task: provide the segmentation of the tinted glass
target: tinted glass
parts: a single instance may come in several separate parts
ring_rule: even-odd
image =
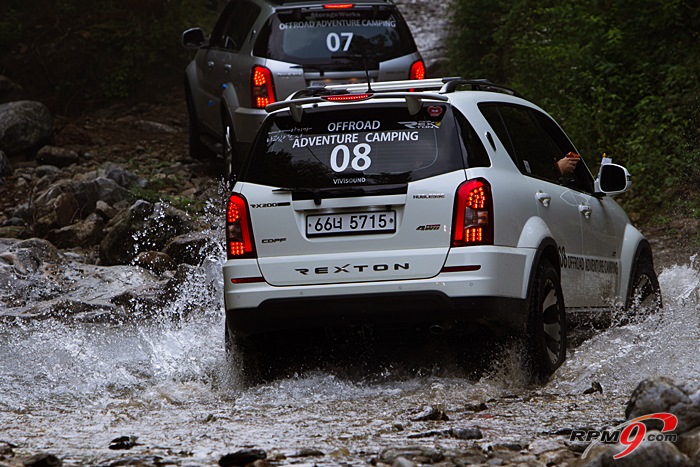
[[[377,68],[377,62],[407,55],[416,51],[415,43],[403,19],[395,9],[382,8],[377,10],[365,9],[332,10],[305,12],[281,12],[273,16],[266,25],[256,43],[254,54],[258,56],[288,62],[303,64],[330,64],[341,65],[345,62],[354,69],[363,68],[365,59],[369,68]]]
[[[354,106],[340,110],[307,109],[301,123],[296,122],[286,113],[277,114],[267,119],[246,162],[241,180],[271,186],[297,188],[332,188],[356,186],[401,184],[464,168],[458,137],[450,108],[444,104],[426,104],[418,114],[411,116],[405,106]]]
[[[239,0],[228,4],[217,23],[212,33],[210,41],[212,46],[234,50],[238,50],[242,47],[245,40],[260,12],[260,7],[247,1]]]
[[[573,188],[584,191],[593,192],[593,180],[583,160],[579,161],[573,173],[561,174],[558,169],[556,162],[570,152],[577,152],[570,140],[557,124],[549,116],[530,108],[511,104],[485,103],[479,105],[481,112],[492,127],[521,172]]]

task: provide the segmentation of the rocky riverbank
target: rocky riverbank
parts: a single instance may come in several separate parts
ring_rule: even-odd
[[[0,87],[14,100],[0,105],[0,322],[7,323],[25,320],[54,319],[64,322],[117,323],[147,318],[165,309],[184,318],[199,308],[214,306],[207,298],[187,300],[181,308],[178,300],[191,284],[214,284],[219,278],[210,274],[223,255],[222,239],[224,197],[218,160],[193,161],[187,156],[186,115],[182,90],[175,90],[167,101],[130,107],[114,106],[93,114],[71,119],[52,116],[41,103],[19,100],[17,86],[0,79]],[[251,449],[237,450],[220,458],[219,465],[341,464],[350,456],[358,462],[376,465],[412,466],[421,464],[458,465],[652,465],[700,465],[700,388],[696,385],[659,378],[644,381],[627,402],[626,420],[653,413],[670,412],[679,418],[676,441],[648,441],[622,460],[610,460],[625,447],[618,443],[594,445],[583,460],[581,456],[591,443],[570,439],[573,431],[602,431],[606,426],[581,427],[573,426],[515,443],[491,436],[479,426],[494,411],[504,413],[510,404],[548,403],[549,394],[535,390],[525,395],[487,399],[459,409],[430,406],[419,408],[405,420],[397,420],[390,430],[404,434],[394,447],[364,454],[313,449],[297,451]],[[648,228],[659,266],[687,263],[694,250],[685,233],[699,227],[691,220],[675,220],[675,230]],[[27,455],[24,447],[0,438],[0,466],[62,465],[61,453]],[[125,455],[104,460],[100,465],[161,465],[165,463],[189,465],[186,454],[159,455]],[[137,440],[121,445],[125,453],[139,444]],[[624,420],[610,420],[609,427],[622,424]],[[119,282],[119,287],[105,288],[104,284]],[[586,398],[603,397],[594,393]]]

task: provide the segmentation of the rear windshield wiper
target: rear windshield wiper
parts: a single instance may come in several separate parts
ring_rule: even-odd
[[[293,201],[313,199],[316,205],[320,205],[323,199],[336,198],[342,198],[358,196],[373,196],[399,194],[407,194],[408,183],[402,184],[380,185],[350,186],[342,187],[314,188],[293,188],[283,187],[272,190],[274,192],[291,192]]]

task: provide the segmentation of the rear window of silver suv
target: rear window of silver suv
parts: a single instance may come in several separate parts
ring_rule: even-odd
[[[304,64],[309,63],[316,65],[326,62],[338,65],[338,61],[346,58],[356,68],[357,59],[379,62],[396,58],[416,52],[416,45],[408,28],[398,11],[387,8],[357,10],[359,9],[311,11],[304,12],[297,10],[278,12],[269,19],[255,45],[254,52],[256,56],[287,62]]]

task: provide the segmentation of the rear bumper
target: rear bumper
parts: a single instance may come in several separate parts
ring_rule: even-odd
[[[238,278],[260,277],[257,260],[235,260],[224,263],[224,293],[226,314],[230,329],[234,334],[245,335],[296,328],[318,328],[340,325],[361,325],[365,324],[400,327],[407,325],[437,325],[457,323],[482,325],[495,331],[522,331],[527,316],[526,301],[528,282],[536,250],[490,246],[451,249],[442,272],[433,277],[420,279],[285,286],[271,286],[265,282],[233,283]],[[459,271],[460,265],[479,265],[477,270]]]
[[[402,328],[409,327],[428,328],[434,325],[444,329],[455,327],[463,330],[478,327],[484,327],[500,334],[507,332],[519,332],[524,329],[526,317],[526,301],[521,299],[498,297],[473,297],[451,298],[440,292],[407,292],[395,293],[341,296],[266,300],[259,307],[251,309],[230,309],[226,311],[227,323],[232,334],[243,337],[270,332],[349,326],[374,326],[384,328]]]

